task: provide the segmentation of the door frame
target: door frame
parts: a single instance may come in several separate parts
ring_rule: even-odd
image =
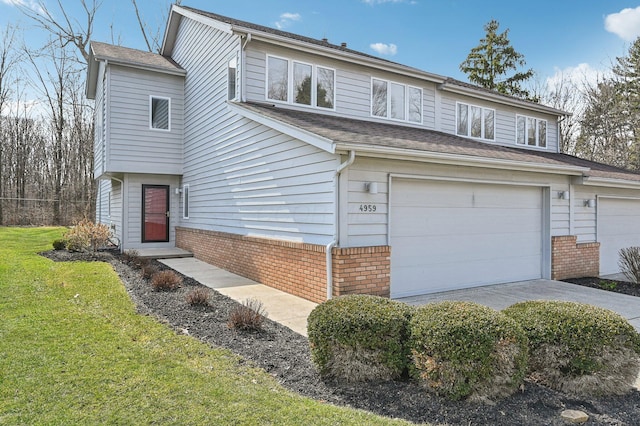
[[[141,231],[141,243],[165,242],[169,242],[170,240],[170,185],[154,184],[142,184],[142,204]],[[145,229],[146,206],[145,197],[147,188],[164,189],[166,196],[166,204],[165,208],[166,214],[165,213],[166,221],[166,239],[147,239]]]

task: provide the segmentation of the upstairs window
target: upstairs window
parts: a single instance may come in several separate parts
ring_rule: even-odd
[[[371,89],[371,112],[372,116],[416,123],[422,123],[422,89],[394,82],[372,78]]]
[[[267,76],[266,99],[319,108],[333,109],[335,104],[335,70],[329,68],[267,55]]]
[[[461,136],[468,136],[476,138],[491,140],[495,140],[495,110],[478,106],[461,103],[457,103],[457,114],[456,133]]]
[[[516,116],[516,144],[545,148],[547,147],[547,121],[526,116]]]
[[[170,131],[170,98],[150,96],[150,128],[153,129]]]
[[[233,57],[228,63],[228,100],[237,100],[237,58]]]

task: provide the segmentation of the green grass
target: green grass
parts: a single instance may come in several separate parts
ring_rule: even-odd
[[[357,410],[336,407],[296,395],[284,389],[262,370],[241,365],[238,357],[226,350],[214,349],[191,337],[178,335],[151,317],[138,315],[117,275],[108,264],[80,262],[55,263],[38,255],[39,251],[48,250],[53,240],[62,236],[62,228],[0,228],[0,424],[56,425],[65,424],[217,424],[250,425],[349,424],[360,425],[405,424]]]

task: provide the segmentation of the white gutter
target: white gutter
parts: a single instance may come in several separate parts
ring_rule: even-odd
[[[335,223],[334,222],[335,230],[334,238],[330,243],[326,245],[326,265],[327,287],[327,300],[331,299],[333,290],[332,261],[332,249],[338,244],[339,226],[339,215],[340,217],[339,202],[340,195],[339,186],[339,177],[341,173],[355,161],[355,150],[351,150],[349,153],[349,158],[338,166],[334,178],[335,185],[334,186],[336,194]]]
[[[358,149],[360,154],[376,158],[395,159],[429,162],[435,162],[442,164],[459,165],[490,168],[565,174],[579,176],[586,174],[591,170],[586,167],[575,166],[560,164],[545,164],[505,159],[478,157],[471,155],[444,153],[417,150],[384,146],[377,146],[343,143],[339,143],[335,149],[347,151]]]

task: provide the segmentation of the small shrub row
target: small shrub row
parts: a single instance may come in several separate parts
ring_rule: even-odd
[[[405,344],[408,331],[408,325],[411,315],[411,308],[405,304],[376,296],[364,295],[353,295],[331,299],[315,308],[308,317],[308,333],[312,358],[322,376],[340,378],[350,381],[357,381],[399,378],[407,369],[408,348]]]
[[[569,302],[526,302],[514,305],[502,312],[471,302],[442,302],[411,308],[401,303],[374,296],[356,295],[335,298],[317,306],[308,318],[308,332],[312,358],[321,376],[349,381],[386,380],[397,379],[407,372],[428,390],[452,399],[489,400],[510,395],[520,387],[527,373],[532,379],[555,389],[574,395],[608,395],[628,392],[634,383],[640,369],[640,336],[626,320],[613,312],[597,307]]]
[[[602,395],[623,394],[630,391],[637,377],[640,366],[640,336],[626,319],[611,311],[590,305],[572,302],[552,301],[529,301],[515,304],[502,312],[517,321],[528,336],[530,357],[529,370],[532,378],[545,385],[572,395]]]
[[[170,291],[175,290],[182,285],[182,278],[177,274],[173,271],[169,270],[157,272],[151,277],[151,285],[155,291]]]

